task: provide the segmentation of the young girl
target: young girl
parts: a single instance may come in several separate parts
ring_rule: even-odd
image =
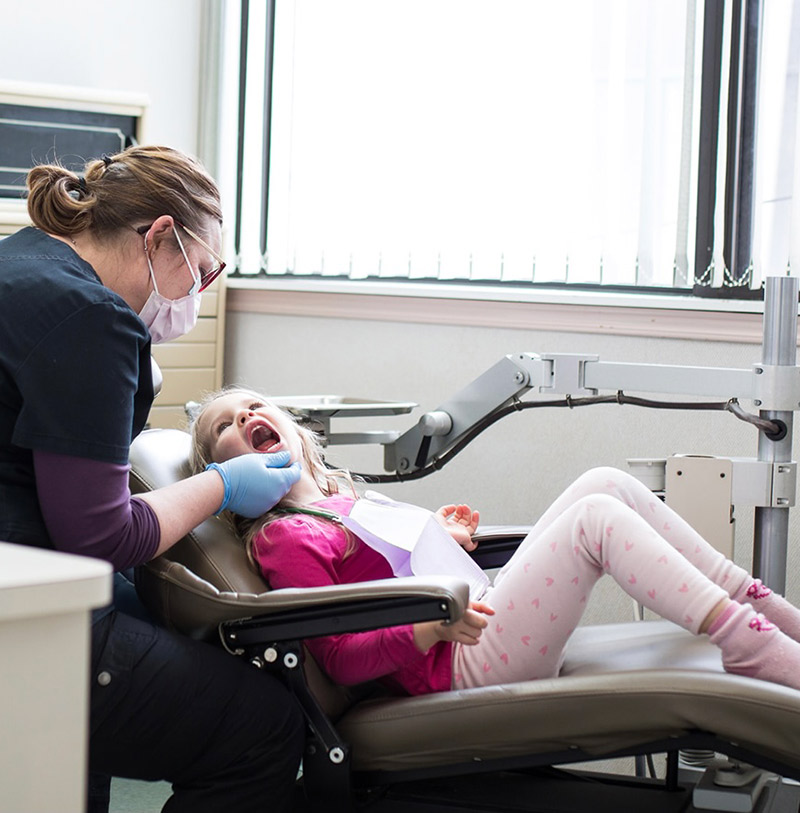
[[[309,640],[309,650],[334,681],[347,685],[379,678],[410,695],[557,676],[566,643],[580,619],[593,585],[606,572],[636,601],[695,634],[707,633],[721,651],[725,670],[800,688],[800,611],[710,546],[682,519],[632,476],[611,468],[597,468],[581,476],[546,511],[479,601],[474,601],[458,623],[426,622],[395,628]],[[357,499],[347,472],[326,469],[315,436],[262,396],[240,388],[215,395],[203,405],[192,427],[196,470],[248,453],[285,451],[302,464],[302,476],[279,505],[254,522],[236,519],[251,559],[273,588],[315,586],[392,577],[391,568],[385,558],[326,515],[347,516]],[[462,505],[448,505],[436,512],[437,519],[465,549],[473,549],[479,514]]]

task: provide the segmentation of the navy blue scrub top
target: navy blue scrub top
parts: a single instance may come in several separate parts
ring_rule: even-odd
[[[68,245],[30,227],[0,241],[0,540],[51,548],[37,500],[32,449],[118,464],[127,464],[130,442],[144,427],[153,399],[149,333],[145,325],[122,298],[104,286],[90,265],[81,259]]]

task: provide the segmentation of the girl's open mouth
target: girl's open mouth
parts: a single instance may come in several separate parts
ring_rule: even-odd
[[[250,433],[250,441],[252,446],[257,452],[264,453],[268,453],[278,448],[281,443],[280,437],[265,424],[259,424],[254,427]]]

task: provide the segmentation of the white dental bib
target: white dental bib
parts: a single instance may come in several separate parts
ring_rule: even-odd
[[[341,523],[387,560],[396,576],[410,576],[447,575],[459,577],[469,584],[471,600],[478,600],[485,592],[490,583],[488,577],[463,549],[438,522],[431,511],[398,501],[369,490],[354,505],[349,515],[340,517]]]

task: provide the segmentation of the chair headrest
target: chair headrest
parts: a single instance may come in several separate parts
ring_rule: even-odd
[[[160,558],[180,563],[198,577],[224,592],[254,594],[263,593],[268,589],[266,582],[250,565],[243,546],[226,521],[212,516],[197,527]],[[151,429],[143,432],[133,441],[130,451],[131,477],[131,490],[134,494],[149,491],[166,486],[185,478],[191,474],[189,467],[191,440],[189,433],[176,429]],[[148,578],[144,571],[137,574],[137,578]]]

